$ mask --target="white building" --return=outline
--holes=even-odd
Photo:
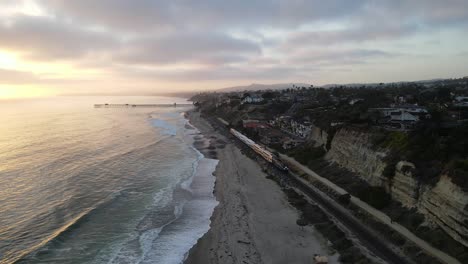
[[[245,104],[258,103],[262,102],[264,100],[263,97],[253,94],[255,95],[250,95],[245,97],[242,99],[241,104]]]
[[[456,96],[453,105],[457,107],[468,107],[468,97],[464,96]]]
[[[311,123],[307,121],[298,121],[289,116],[279,116],[269,122],[270,124],[271,125],[277,127],[286,132],[301,138],[306,138],[310,135],[312,127]]]
[[[419,117],[408,112],[403,110],[397,110],[399,111],[394,111],[390,112],[390,120],[393,121],[404,121],[415,122],[419,121]]]
[[[309,136],[311,132],[312,126],[310,123],[311,122],[299,122],[295,120],[291,120],[291,129],[293,133],[294,134],[302,138],[305,138]]]
[[[404,105],[404,106],[388,108],[375,108],[372,110],[376,110],[382,113],[383,116],[390,119],[390,121],[398,121],[415,122],[419,121],[422,117],[429,117],[429,113],[428,112],[425,108],[413,105]]]

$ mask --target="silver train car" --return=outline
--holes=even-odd
[[[232,128],[231,127],[230,132],[230,133],[240,140],[245,144],[248,146],[267,161],[275,166],[281,170],[286,171],[288,171],[288,167],[269,151],[244,135],[236,130]]]

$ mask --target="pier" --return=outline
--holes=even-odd
[[[172,104],[94,104],[94,108],[147,108],[166,107],[184,107],[193,106],[193,104],[187,104],[189,103],[181,104],[174,103]]]

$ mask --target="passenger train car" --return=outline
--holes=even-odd
[[[281,170],[286,171],[288,171],[288,167],[277,157],[275,155],[244,135],[236,130],[232,128],[231,127],[230,132],[230,133],[240,140],[245,144],[248,146],[267,161],[275,166]]]

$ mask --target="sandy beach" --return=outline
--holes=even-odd
[[[195,142],[194,145],[207,157],[220,159],[215,172],[216,181],[215,188],[215,195],[219,203],[212,216],[210,229],[190,251],[186,260],[185,264],[233,263],[313,263],[313,254],[330,254],[327,240],[311,226],[300,227],[296,223],[300,213],[288,203],[287,197],[274,181],[267,179],[265,174],[257,163],[247,157],[226,138],[215,131],[206,120],[202,119],[197,112],[189,112],[188,116],[190,121],[209,141],[209,145]],[[337,263],[336,257],[332,257],[329,263]]]

